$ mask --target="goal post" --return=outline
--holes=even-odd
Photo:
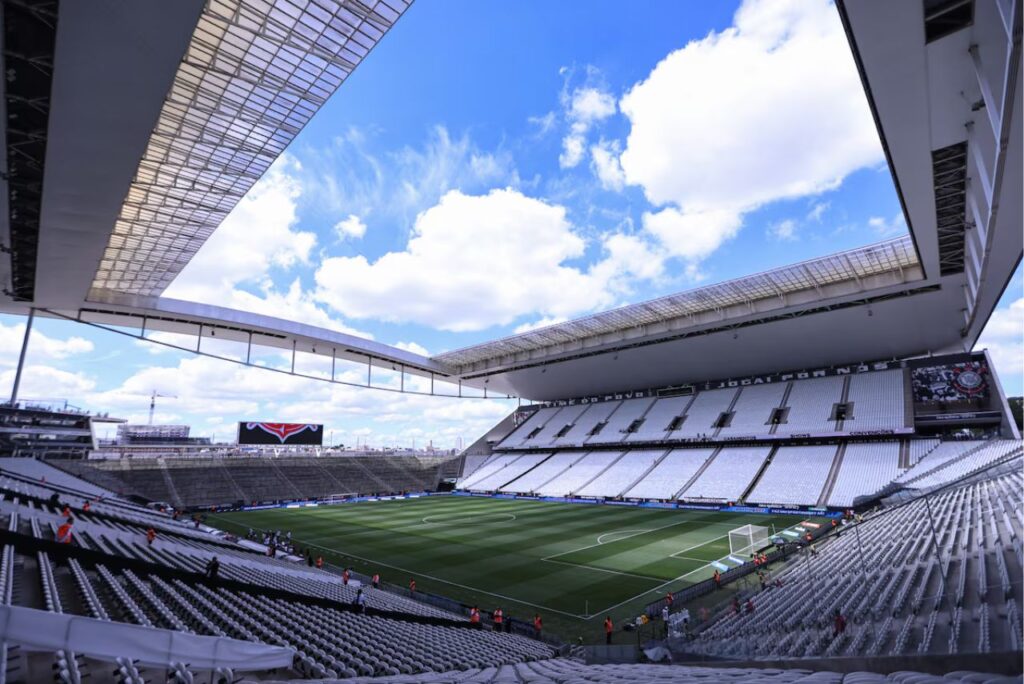
[[[320,500],[320,503],[324,504],[341,503],[358,496],[357,492],[350,492],[348,493],[335,493],[327,495]]]
[[[770,532],[769,528],[762,526],[748,524],[734,529],[729,532],[729,537],[730,553],[733,555],[743,556],[751,553],[757,549],[766,546],[769,542],[770,536]]]

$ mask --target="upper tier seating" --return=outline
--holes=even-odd
[[[692,499],[696,498],[726,501],[737,501],[751,482],[772,449],[766,446],[739,448],[721,448],[699,477],[682,493],[684,498]]]
[[[984,445],[984,441],[972,440],[954,440],[939,442],[925,455],[921,458],[909,469],[904,472],[895,480],[901,484],[918,478],[929,472],[941,467],[954,460],[962,457],[967,453]]]
[[[786,383],[748,386],[742,388],[740,395],[733,409],[734,414],[729,426],[721,428],[717,436],[722,437],[768,434],[771,427],[769,423],[774,409],[780,406],[786,387]]]
[[[548,407],[538,409],[533,413],[501,442],[502,448],[514,448],[522,445],[530,434],[542,427],[558,413],[561,409],[560,407]]]
[[[528,437],[521,445],[539,448],[553,446],[560,432],[571,426],[585,412],[589,405],[583,404],[562,407],[534,437]]]
[[[591,404],[576,419],[571,429],[564,435],[553,440],[553,446],[582,446],[589,438],[591,432],[607,419],[619,406],[618,402],[609,401]],[[599,434],[594,436],[600,438]]]
[[[844,377],[832,376],[804,380],[794,381],[787,402],[789,409],[785,422],[779,425],[775,434],[784,435],[831,432],[835,432],[835,421],[830,419],[835,404],[841,400]]]
[[[781,504],[806,504],[810,502],[817,502],[831,468],[837,449],[833,444],[825,446],[788,446],[779,448],[752,492],[746,498],[750,502]]]
[[[629,498],[664,499],[673,499],[676,495],[693,477],[716,450],[712,448],[700,449],[675,449],[671,451],[639,482],[623,495]]]
[[[626,436],[626,442],[649,441],[656,441],[666,439],[669,426],[675,418],[683,414],[693,397],[670,397],[657,399],[644,416],[643,422],[636,431]]]
[[[913,439],[908,441],[909,464],[912,467],[933,450],[942,443],[937,439]]]
[[[607,424],[598,435],[594,435],[587,440],[587,444],[604,443],[619,443],[627,438],[627,430],[633,422],[643,416],[656,400],[652,398],[638,398],[636,399],[628,399],[621,402],[613,402],[617,408],[609,417]]]
[[[873,494],[895,479],[899,472],[899,456],[900,444],[896,442],[879,442],[862,444],[847,444],[839,470],[827,503],[830,506],[844,507],[852,505],[858,496]]]
[[[700,637],[684,646],[687,651],[734,659],[813,657],[852,657],[918,654],[1001,653],[1021,650],[1020,590],[1022,578],[1024,519],[1022,512],[1024,480],[1018,471],[943,491],[869,517],[857,532],[844,528],[839,536],[816,544],[814,553],[804,553],[776,574],[781,586],[747,594],[755,608],[752,614],[724,611]],[[847,628],[836,637],[832,628],[836,610],[847,619]]]
[[[565,496],[571,494],[576,494],[589,482],[622,455],[622,451],[606,451],[604,452],[591,452],[587,454],[556,477],[537,489],[538,494],[549,496]]]
[[[852,417],[848,416],[841,429],[850,432],[890,429],[898,429],[906,427],[904,381],[904,370],[897,369],[851,375],[847,402],[853,404]]]
[[[620,459],[609,467],[589,484],[576,493],[581,496],[608,497],[617,497],[632,485],[643,474],[665,453],[665,449],[636,449],[628,452]]]
[[[670,432],[670,439],[693,438],[713,435],[716,430],[714,424],[721,414],[727,410],[737,394],[737,389],[732,388],[699,392],[687,409],[684,420],[677,430]]]

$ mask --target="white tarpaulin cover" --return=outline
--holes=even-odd
[[[87,617],[55,613],[17,606],[0,606],[0,641],[10,645],[17,644],[28,650],[53,651],[61,649],[101,660],[113,661],[118,657],[129,657],[149,666],[166,667],[169,662],[181,661],[194,670],[228,667],[236,671],[262,670],[292,666],[293,649],[221,637],[203,636],[130,624],[109,622]]]

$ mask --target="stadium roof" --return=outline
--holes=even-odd
[[[170,2],[105,0],[101,3],[3,3],[5,79],[0,80],[0,108],[6,131],[0,155],[6,189],[0,193],[1,312],[52,315],[146,332],[173,332],[232,339],[392,368],[531,399],[555,398],[857,361],[971,349],[1022,257],[1021,2],[836,2],[901,201],[911,236],[627,307],[429,358],[349,335],[204,303],[173,301],[159,296],[247,190],[408,8],[408,0],[181,0]]]
[[[163,103],[160,113],[118,216],[92,285],[94,289],[141,295],[158,295],[167,287],[250,188],[405,11],[412,0],[382,0],[367,2],[324,0],[212,0],[205,5]]]
[[[790,295],[811,291],[819,298],[836,286],[861,288],[864,281],[875,276],[894,274],[900,282],[920,278],[919,264],[910,237],[903,237],[765,272],[618,308],[579,319],[540,328],[524,333],[438,355],[434,359],[451,367],[456,374],[471,369],[471,365],[542,349],[551,345],[584,344],[589,340],[600,340],[603,336],[635,330],[642,335],[655,325],[666,324],[669,329],[678,329],[694,323],[698,314],[715,313],[723,320],[728,317],[727,310],[738,307],[743,313],[786,307]]]

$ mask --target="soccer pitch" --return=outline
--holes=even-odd
[[[728,531],[749,523],[782,531],[805,520],[799,517],[561,503],[454,496],[436,496],[412,499],[218,514],[210,522],[237,534],[247,528],[290,531],[299,547],[315,546],[327,560],[365,573],[380,572],[383,581],[405,586],[414,576],[419,590],[439,594],[490,610],[498,606],[514,616],[526,620],[539,611],[547,624],[568,636],[611,613],[614,619],[636,615],[644,605],[666,594],[712,576],[712,563],[729,556]]]

